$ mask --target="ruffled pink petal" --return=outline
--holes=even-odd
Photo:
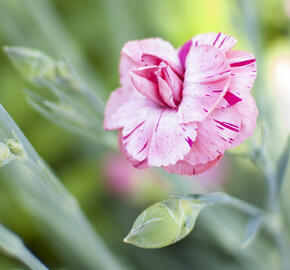
[[[226,150],[233,148],[240,144],[252,135],[256,126],[256,120],[258,113],[254,98],[250,95],[246,96],[242,102],[230,107],[217,109],[204,121],[198,124],[197,133],[197,137],[190,152],[186,155],[181,164],[177,164],[175,170],[180,167],[185,171],[190,171],[190,166],[195,167],[198,165],[209,164],[222,156]],[[185,166],[184,162],[189,165]]]
[[[135,67],[149,65],[146,62],[151,56],[152,60],[161,62],[162,61],[166,63],[178,74],[182,77],[184,71],[179,59],[175,50],[171,44],[159,38],[153,38],[137,41],[131,41],[125,44],[122,50],[119,68],[120,73],[121,77],[121,84],[125,85],[130,82],[128,71],[129,70]]]
[[[218,162],[222,157],[222,155],[213,160],[208,162],[204,164],[197,164],[193,165],[184,160],[180,161],[178,161],[175,165],[171,165],[163,168],[170,173],[174,173],[182,175],[194,175],[202,173],[216,165]]]
[[[136,90],[152,101],[162,106],[164,105],[158,91],[158,85],[154,82],[153,81],[141,76],[137,75],[134,71],[130,71],[130,72],[132,83]]]
[[[155,126],[152,136],[149,153],[148,160],[148,164],[151,166],[167,166],[171,164],[175,164],[178,160],[182,160],[184,157],[190,150],[195,140],[196,136],[196,123],[184,124],[180,124],[175,110],[165,109],[160,116]]]
[[[166,105],[172,108],[176,108],[177,107],[175,103],[174,102],[173,97],[173,93],[167,82],[160,77],[158,75],[158,87],[160,95],[162,99]]]
[[[134,159],[140,161],[144,160],[148,155],[148,150],[150,145],[150,141],[156,122],[159,118],[160,114],[162,113],[159,107],[154,103],[148,99],[147,99],[142,96],[139,98],[133,99],[123,104],[116,112],[112,117],[112,121],[118,123],[120,129],[122,127],[123,145],[130,156]]]
[[[243,100],[239,97],[239,96],[235,94],[230,90],[228,90],[224,96],[224,101],[225,101],[227,105],[225,106],[232,106],[241,101]]]
[[[111,113],[107,115],[107,111],[109,112],[113,106],[111,104],[115,104],[113,101],[115,100],[110,97],[109,101],[108,102],[105,114],[105,128],[106,130],[113,129],[120,129],[124,127],[129,123],[130,123],[133,116],[137,117],[136,116],[136,112],[141,108],[144,106],[146,107],[150,106],[155,107],[155,105],[153,102],[146,98],[138,92],[134,90],[131,91],[133,97],[129,97],[127,101],[125,101]],[[112,96],[117,99],[118,95],[113,92],[111,95]],[[126,92],[125,90],[124,95]]]
[[[178,55],[181,63],[184,68],[185,66],[185,62],[188,54],[192,45],[192,40],[190,40],[186,42],[178,51]]]
[[[233,142],[231,146],[231,148],[238,146],[248,138],[252,136],[255,130],[256,126],[256,122],[258,114],[258,111],[255,100],[252,95],[248,94],[247,96],[243,98],[243,101],[235,105],[237,111],[239,112],[241,120],[241,126],[240,131],[238,135]]]
[[[131,72],[137,75],[147,79],[153,82],[157,83],[157,81],[155,73],[157,71],[160,69],[159,66],[153,65],[149,66],[146,66],[136,67],[132,69],[129,70],[129,72]]]
[[[114,115],[120,107],[131,99],[138,98],[139,93],[137,95],[136,91],[132,90],[127,87],[122,87],[124,88],[119,88],[111,93],[105,109],[105,113],[104,122],[103,126],[105,130],[109,130],[121,128],[122,126],[114,119]]]
[[[135,159],[130,156],[126,148],[124,147],[123,140],[122,130],[120,130],[118,134],[119,134],[118,138],[119,144],[120,149],[128,161],[136,168],[140,169],[144,169],[149,168],[148,162],[147,158],[141,161]]]
[[[183,83],[181,80],[172,69],[168,66],[167,66],[163,68],[162,67],[163,78],[168,84],[172,91],[173,95],[173,99],[175,103],[175,104],[179,104],[181,100],[182,96],[182,93]]]
[[[180,101],[181,100],[183,83],[179,77],[176,74],[166,63],[162,62],[161,62],[159,66],[159,68],[155,73],[155,77],[157,78],[159,86],[159,92],[165,104],[167,104],[169,107],[176,108]]]
[[[162,109],[150,101],[146,100],[137,99],[128,102],[118,109],[114,120],[119,122],[122,127],[122,146],[127,154],[132,160],[141,162],[148,158],[148,166],[165,166],[176,163],[176,162],[184,157],[190,150],[196,136],[196,124],[192,123],[187,125],[183,124],[179,124],[176,114],[176,111],[172,109]]]
[[[147,158],[148,156],[151,143],[151,138],[154,131],[155,125],[158,118],[162,113],[160,110],[148,110],[143,108],[136,112],[136,116],[131,117],[130,123],[129,123],[124,127],[122,132],[123,138],[123,144],[127,151],[130,156],[135,159],[141,161]]]
[[[190,152],[185,158],[190,164],[204,164],[210,161],[215,160],[218,156],[223,155],[226,150],[232,147],[233,142],[240,132],[241,123],[241,119],[239,111],[233,106],[226,109],[218,109],[212,112],[207,119],[206,119],[198,125],[197,133],[197,137],[195,142]]]
[[[233,50],[235,51],[230,51],[226,54],[230,64],[231,70],[231,77],[232,75],[231,83],[229,87],[229,91],[231,92],[232,96],[230,100],[226,100],[231,104],[231,100],[235,101],[237,99],[243,99],[244,96],[247,96],[253,86],[255,80],[257,75],[256,59],[252,54],[242,51],[237,51]]]
[[[209,33],[205,34],[200,34],[195,36],[192,40],[193,47],[194,46],[195,46],[204,45],[202,44],[213,46],[218,49],[224,52],[226,52],[233,48],[235,45],[237,41],[234,37],[221,33]]]
[[[178,112],[181,122],[186,123],[194,121],[203,121],[215,108],[222,99],[226,92],[230,83],[231,76],[230,75],[230,67],[224,54],[216,48],[206,45],[202,45],[197,47],[192,47],[186,59],[186,69],[184,82],[183,97],[179,107],[179,112]]]

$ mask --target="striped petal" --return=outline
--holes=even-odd
[[[126,103],[117,111],[116,116],[123,127],[122,131],[121,144],[123,151],[130,160],[134,160],[134,164],[137,164],[146,160],[149,166],[167,166],[175,163],[186,155],[190,150],[196,136],[196,124],[179,124],[176,113],[176,111],[169,109],[162,109],[151,102],[147,100],[134,100]]]
[[[222,155],[213,160],[214,161],[208,161],[207,163],[203,164],[197,164],[193,165],[184,160],[180,161],[179,160],[176,164],[165,167],[164,168],[167,172],[172,173],[174,173],[182,175],[194,175],[202,173],[216,165],[218,162],[222,157]]]
[[[202,45],[197,47],[193,46],[188,55],[186,61],[186,68],[183,93],[183,98],[179,107],[179,112],[178,112],[181,122],[186,123],[196,121],[203,121],[215,108],[222,99],[228,89],[230,82],[230,67],[224,54],[216,48],[206,45]]]
[[[228,100],[230,105],[238,99],[243,99],[244,96],[247,96],[253,86],[255,80],[257,75],[256,59],[252,54],[242,51],[234,51],[227,52],[227,57],[229,61],[231,69],[231,83],[229,87],[229,90],[231,94],[231,98],[232,99]]]
[[[162,110],[156,105],[148,99],[141,99],[137,100],[132,100],[126,103],[117,111],[116,116],[117,120],[122,126],[122,136],[123,146],[126,150],[128,154],[132,158],[138,161],[142,161],[148,157],[149,150],[151,138],[157,121],[162,113]]]
[[[197,133],[197,137],[190,151],[183,160],[178,163],[175,168],[170,168],[167,170],[184,170],[185,175],[186,174],[190,173],[190,165],[192,166],[192,170],[198,171],[196,166],[200,166],[197,168],[206,168],[206,166],[214,165],[223,155],[225,151],[234,147],[235,147],[243,142],[252,135],[255,129],[258,112],[255,101],[251,95],[248,95],[243,101],[233,106],[221,109],[217,109],[204,121],[198,124]]]
[[[204,45],[202,44],[213,46],[218,49],[224,52],[224,53],[227,52],[234,47],[237,41],[234,37],[221,33],[207,33],[205,34],[200,34],[195,36],[192,40],[192,44],[195,46]]]
[[[131,89],[127,87],[123,87],[116,90],[111,93],[105,109],[105,113],[104,122],[103,126],[105,130],[110,130],[117,129],[122,127],[121,123],[119,123],[117,118],[115,114],[122,105],[132,99],[139,98],[144,98],[139,94],[135,92],[137,91],[131,90]]]
[[[119,68],[120,73],[121,77],[121,84],[125,85],[130,82],[128,71],[133,68],[137,66],[143,66],[155,64],[158,65],[162,61],[169,65],[174,71],[182,77],[184,71],[174,48],[170,43],[163,40],[159,38],[152,38],[136,41],[131,41],[125,44],[122,50]]]
[[[151,166],[167,166],[171,164],[175,164],[178,160],[182,160],[184,157],[190,150],[195,140],[196,136],[196,123],[184,124],[180,124],[175,110],[165,109],[162,114],[158,120],[154,129],[150,145],[150,149],[148,159],[148,164]]]
[[[131,157],[127,150],[124,146],[123,138],[121,129],[118,134],[119,134],[118,138],[119,146],[121,151],[127,159],[135,168],[140,169],[144,169],[149,168],[148,162],[147,158],[141,161],[135,159]]]
[[[130,71],[130,72],[132,83],[136,90],[143,95],[152,101],[162,106],[164,105],[160,96],[157,83],[145,77],[137,75],[135,71],[134,73],[134,70]]]

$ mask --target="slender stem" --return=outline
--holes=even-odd
[[[281,215],[280,209],[278,209],[277,213],[272,214],[272,222],[268,222],[268,228],[272,233],[275,242],[281,257],[280,263],[281,261],[281,269],[284,270],[290,270],[289,246],[289,244],[284,229],[283,219]]]
[[[266,227],[271,231],[273,236],[280,255],[281,267],[282,270],[290,270],[289,250],[289,246],[282,223],[281,209],[280,205],[279,196],[280,191],[278,189],[278,181],[274,166],[265,149],[264,151],[260,151],[260,155],[256,158],[252,158],[253,163],[262,171],[267,182],[268,194],[268,208],[274,220],[271,225]]]
[[[273,164],[272,163],[269,158],[268,153],[267,155],[266,150],[259,149],[259,155],[254,157],[250,157],[255,166],[259,168],[264,175],[265,180],[267,181],[268,197],[268,207],[269,211],[274,212],[276,212],[278,207],[277,188],[277,179]]]
[[[276,231],[274,234],[276,244],[279,249],[279,253],[281,254],[281,269],[285,270],[289,270],[290,268],[289,260],[288,256],[289,256],[287,244],[284,238],[282,233],[280,231]]]
[[[31,254],[28,250],[24,249],[23,251],[22,258],[19,259],[22,261],[23,261],[23,263],[27,265],[30,269],[35,270],[48,270],[48,268],[43,265],[38,259]]]
[[[261,209],[251,204],[231,196],[224,193],[222,193],[216,192],[218,193],[214,193],[206,195],[198,195],[192,194],[188,195],[189,197],[199,201],[202,202],[209,204],[224,204],[229,205],[238,209],[250,215],[257,215],[261,214],[265,215],[265,212]]]

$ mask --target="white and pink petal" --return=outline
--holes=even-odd
[[[121,77],[121,82],[124,86],[124,84],[128,83],[128,71],[134,67],[145,66],[154,64],[159,65],[162,61],[166,63],[178,74],[182,77],[184,71],[176,52],[174,48],[170,43],[159,38],[151,38],[147,39],[127,42],[122,50],[119,68]]]
[[[144,169],[149,168],[148,162],[147,158],[141,161],[135,159],[131,157],[124,146],[123,141],[122,130],[119,130],[118,134],[118,138],[119,146],[121,151],[129,162],[136,168],[140,169]]]
[[[229,35],[222,33],[207,33],[205,34],[200,34],[195,36],[192,40],[192,45],[195,46],[204,45],[209,45],[214,47],[224,52],[225,53],[232,49],[235,45],[237,41],[235,38]]]
[[[187,125],[179,124],[175,111],[171,109],[163,109],[149,105],[143,106],[138,109],[133,105],[127,104],[128,105],[135,109],[134,113],[128,118],[122,130],[122,145],[126,153],[133,160],[143,162],[146,158],[148,166],[167,166],[171,164],[175,164],[178,160],[182,160],[186,154],[190,151],[196,136],[196,124],[192,123]]]
[[[133,122],[136,116],[136,112],[141,108],[145,107],[146,109],[149,107],[155,108],[157,106],[153,102],[146,98],[137,91],[132,91],[134,96],[130,98],[122,103],[117,107],[115,102],[115,98],[117,101],[119,94],[113,92],[108,102],[105,114],[104,128],[107,130],[120,129]],[[125,95],[127,91],[124,91],[124,95]]]
[[[168,84],[172,91],[173,95],[173,99],[175,103],[175,104],[179,104],[181,100],[182,96],[182,94],[183,82],[169,66],[165,66],[167,67],[162,68],[162,77]]]
[[[241,121],[241,125],[239,134],[238,135],[235,139],[232,144],[232,148],[237,146],[244,142],[247,139],[252,136],[255,130],[256,126],[256,122],[258,115],[258,109],[255,100],[251,94],[249,94],[243,98],[243,101],[235,105],[236,109],[239,113]]]
[[[240,133],[241,129],[241,119],[240,114],[234,107],[230,107],[225,109],[218,109],[211,113],[211,114],[207,119],[202,122],[198,124],[197,133],[197,137],[194,143],[190,152],[186,156],[184,160],[193,165],[200,164],[205,164],[215,159],[224,154],[225,151],[231,148],[234,141]]]
[[[185,155],[189,152],[196,138],[196,123],[180,124],[175,110],[165,109],[157,122],[153,132],[151,141],[148,159],[148,164],[151,166],[167,166],[171,164],[174,164],[178,161],[183,159]]]
[[[158,76],[157,78],[158,80],[158,85],[159,93],[164,103],[168,106],[172,108],[177,108],[176,104],[174,102],[173,97],[173,93],[167,82],[165,80]]]
[[[227,57],[230,64],[231,70],[231,83],[229,87],[230,92],[237,98],[243,99],[243,97],[248,95],[248,94],[252,88],[256,78],[257,74],[256,59],[252,54],[242,51],[238,51],[234,50],[227,53]]]
[[[116,115],[117,111],[127,102],[131,100],[137,99],[141,98],[142,100],[144,98],[138,93],[134,90],[131,89],[127,87],[121,87],[123,88],[119,88],[111,93],[105,109],[105,113],[104,122],[103,126],[105,130],[109,130],[121,128],[122,126],[118,121]]]
[[[214,47],[206,45],[203,45],[191,48],[186,60],[186,68],[183,92],[183,97],[179,107],[179,111],[178,112],[181,122],[186,123],[196,121],[202,121],[214,110],[227,91],[231,80],[230,72],[231,72],[229,64],[224,54]]]
[[[254,98],[250,95],[246,96],[242,102],[240,102],[233,106],[224,108],[217,109],[211,113],[209,117],[203,122],[198,124],[196,139],[189,153],[185,157],[183,161],[185,161],[193,166],[200,164],[206,164],[215,160],[224,154],[225,151],[237,146],[243,142],[253,134],[256,126],[256,120],[258,113]]]
[[[223,156],[222,155],[216,158],[216,159],[203,164],[190,164],[188,161],[184,160],[178,161],[176,164],[165,167],[164,168],[167,172],[172,173],[183,175],[194,175],[202,173],[216,165]]]
[[[130,73],[132,84],[135,89],[141,94],[153,102],[162,106],[165,104],[163,103],[158,90],[158,84],[150,79],[136,74],[136,71],[132,70]]]

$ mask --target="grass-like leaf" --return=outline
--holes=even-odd
[[[283,181],[285,178],[286,171],[289,163],[290,153],[290,134],[287,141],[287,142],[281,155],[278,161],[277,168],[277,187],[278,185],[277,190],[279,192],[283,183]]]
[[[20,261],[31,269],[34,270],[48,270],[48,268],[41,263],[25,246],[20,238],[2,225],[0,223],[0,249],[8,255],[19,260]]]
[[[11,180],[7,184],[12,186],[21,207],[29,213],[39,222],[41,231],[52,243],[60,254],[67,256],[67,260],[74,261],[83,266],[83,269],[122,270],[126,269],[109,250],[87,220],[74,197],[70,194],[51,170],[39,156],[12,119],[0,104],[0,142],[7,145],[10,151],[21,156],[21,159],[13,159],[7,169]],[[11,139],[18,143],[11,145]]]
[[[257,215],[252,217],[251,217],[248,222],[245,235],[244,241],[242,245],[242,248],[247,248],[255,239],[258,235],[259,232],[263,224],[264,220],[264,219],[262,215]]]
[[[46,117],[60,125],[83,134],[95,134],[102,131],[102,121],[104,109],[104,104],[96,93],[89,88],[79,77],[68,61],[64,60],[56,60],[38,50],[22,47],[11,47],[5,46],[4,50],[15,67],[25,80],[33,86],[33,91],[29,90],[25,91],[29,102],[33,107]]]

